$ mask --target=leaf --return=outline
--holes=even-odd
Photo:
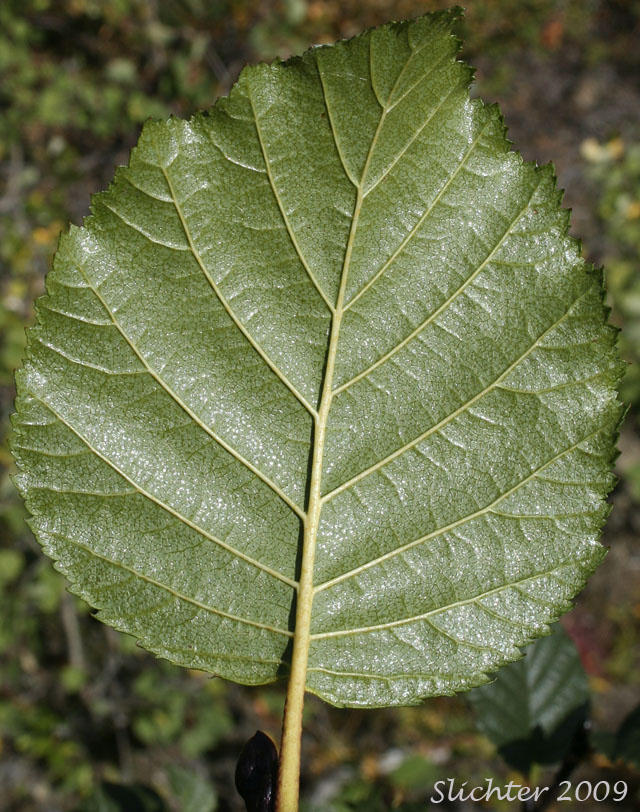
[[[601,274],[585,266],[560,204],[551,166],[537,168],[510,151],[498,109],[468,98],[471,70],[456,60],[455,11],[385,26],[283,63],[246,68],[228,98],[188,121],[150,122],[109,190],[93,198],[93,216],[62,238],[20,373],[13,448],[23,472],[17,481],[33,516],[31,526],[47,553],[104,622],[136,636],[146,648],[177,663],[248,684],[267,683],[288,672],[295,643],[297,670],[308,690],[337,705],[374,706],[412,703],[486,682],[486,673],[511,660],[563,612],[605,553],[599,542],[620,411],[613,392],[620,372],[613,329],[605,325]]]
[[[632,710],[624,719],[616,732],[596,731],[592,737],[595,746],[613,762],[620,760],[640,768],[640,705]]]
[[[524,658],[499,671],[494,682],[478,687],[468,695],[476,712],[479,727],[496,746],[503,757],[510,765],[527,774],[534,763],[551,764],[561,761],[570,749],[576,734],[586,720],[590,704],[590,695],[587,678],[576,647],[561,627],[557,625],[552,635],[536,641],[527,651]]]
[[[403,791],[414,791],[432,787],[438,779],[440,775],[440,771],[435,763],[423,755],[416,753],[407,757],[389,776],[389,780],[392,786]]]
[[[134,810],[141,812],[167,812],[167,807],[156,792],[141,784],[133,784],[128,786],[116,784],[109,782],[103,782],[79,808],[77,812],[130,812]]]
[[[170,765],[168,772],[170,784],[174,795],[178,803],[177,808],[184,812],[214,812],[217,808],[217,795],[209,783],[199,775],[176,765]]]

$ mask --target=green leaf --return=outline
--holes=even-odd
[[[213,812],[217,807],[217,796],[210,784],[202,777],[177,765],[171,765],[169,769],[169,779],[173,793],[178,803],[178,808],[183,812]]]
[[[618,730],[607,742],[605,738],[606,734],[600,734],[600,743],[606,743],[602,749],[612,761],[620,760],[640,768],[640,705],[635,708],[625,717]]]
[[[136,636],[146,648],[174,662],[248,684],[266,683],[288,673],[294,648],[296,673],[311,691],[336,705],[373,706],[413,703],[480,684],[560,615],[605,554],[599,541],[620,410],[614,391],[620,370],[602,303],[602,276],[583,264],[578,243],[570,238],[551,166],[537,168],[510,150],[498,109],[468,98],[471,70],[456,60],[458,44],[450,32],[458,11],[385,26],[289,61],[246,68],[228,97],[194,119],[147,123],[127,168],[119,168],[110,190],[93,198],[93,216],[62,238],[21,371],[13,447],[22,471],[17,481],[33,516],[31,526],[46,551],[104,622]]]
[[[433,786],[439,776],[440,772],[437,766],[430,760],[424,756],[416,753],[407,757],[389,776],[389,781],[393,786],[402,790],[406,790],[413,791]]]
[[[108,782],[103,782],[79,808],[76,812],[130,812],[135,809],[139,812],[168,812],[167,807],[156,792],[141,784],[121,785]]]
[[[9,549],[0,549],[0,583],[4,588],[8,584],[17,579],[24,568],[25,564],[24,556],[20,551]]]
[[[496,746],[503,757],[513,767],[527,774],[533,764],[551,764],[561,761],[569,750],[577,732],[586,720],[590,703],[590,695],[587,678],[576,647],[559,625],[552,635],[536,641],[527,651],[524,658],[507,666],[498,673],[494,682],[478,687],[468,695],[477,715],[479,727]]]

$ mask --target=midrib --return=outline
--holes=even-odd
[[[291,671],[292,679],[295,673],[304,674],[304,680],[306,684],[306,667],[310,640],[311,610],[314,592],[313,573],[318,526],[323,502],[321,492],[326,429],[333,395],[333,377],[343,311],[343,303],[349,264],[362,201],[362,194],[359,189],[349,240],[346,251],[339,293],[332,325],[327,356],[327,361],[320,405],[315,423],[315,433],[307,512],[304,522],[303,549],[296,610],[295,637]]]
[[[280,750],[280,767],[278,812],[293,812],[297,807],[300,766],[300,743],[302,731],[302,712],[306,683],[311,634],[312,607],[314,592],[313,575],[318,526],[323,502],[321,492],[326,429],[333,395],[333,377],[341,324],[344,309],[343,305],[349,266],[363,198],[362,190],[369,162],[368,159],[357,194],[352,224],[345,254],[338,297],[333,316],[320,404],[315,421],[314,443],[307,510],[304,520],[304,527],[301,566],[298,584],[292,658]],[[295,796],[295,806],[287,806]]]
[[[357,194],[353,218],[342,268],[339,292],[333,317],[320,405],[315,420],[315,430],[307,512],[304,522],[303,547],[297,599],[294,644],[291,665],[291,680],[302,679],[302,686],[306,685],[306,673],[310,642],[311,615],[314,592],[313,573],[318,528],[323,501],[321,491],[326,429],[333,396],[333,378],[341,325],[344,309],[344,298],[353,248],[364,197],[363,191],[373,152],[387,112],[386,107],[382,113],[367,156]]]
[[[339,290],[331,325],[326,367],[319,408],[314,418],[315,429],[308,502],[304,525],[301,565],[297,595],[293,647],[279,759],[280,767],[278,786],[277,812],[296,812],[298,808],[300,763],[300,747],[302,731],[302,716],[311,638],[311,623],[314,592],[313,575],[317,534],[323,502],[321,492],[326,429],[333,396],[333,379],[349,269],[364,196],[363,192],[374,151],[388,111],[388,106],[382,109],[379,121],[371,142],[358,187],[353,217],[343,263]],[[389,98],[391,98],[406,68],[406,63],[396,80]]]

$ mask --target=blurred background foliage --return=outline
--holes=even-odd
[[[149,117],[188,116],[227,92],[244,63],[288,55],[393,19],[402,19],[450,5],[436,0],[41,0],[2,0],[0,7],[0,432],[6,438],[13,397],[13,370],[19,365],[34,297],[43,293],[43,280],[61,231],[87,214],[90,194],[105,186],[136,140],[142,123]],[[282,688],[245,689],[155,660],[125,637],[97,623],[86,606],[65,591],[63,579],[39,553],[10,480],[12,465],[4,438],[0,450],[0,808],[3,812],[147,810],[206,812],[242,809],[230,781],[240,747],[259,727],[277,738],[283,701]],[[615,506],[604,540],[612,551],[565,621],[588,675],[594,726],[613,731],[639,702],[640,675],[640,443],[637,434],[640,405],[640,103],[640,0],[467,0],[467,16],[460,26],[464,57],[478,68],[475,94],[500,103],[512,138],[528,160],[553,161],[587,259],[606,266],[614,322],[624,328],[620,349],[631,365],[621,391],[631,410],[621,438]],[[478,731],[465,698],[442,698],[411,708],[371,712],[338,711],[312,699],[307,703],[303,789],[307,809],[330,812],[425,809],[435,781],[452,776],[473,786],[491,776],[499,783],[526,780],[498,756],[494,745]],[[608,756],[590,756],[578,777],[629,781],[630,796],[614,808],[638,809],[639,775],[610,748]],[[608,808],[606,804],[584,803],[581,810]],[[545,771],[527,776],[542,785]]]

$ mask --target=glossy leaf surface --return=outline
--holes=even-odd
[[[386,26],[284,63],[246,68],[229,97],[192,119],[147,124],[127,168],[120,168],[110,189],[93,199],[93,216],[62,239],[19,380],[14,450],[23,472],[17,481],[33,515],[32,526],[44,548],[103,621],[137,636],[146,648],[177,663],[254,685],[286,676],[294,638],[309,632],[307,688],[333,703],[357,706],[401,704],[478,685],[563,612],[605,553],[599,543],[619,411],[614,392],[619,370],[602,303],[601,276],[583,264],[550,169],[526,164],[509,147],[498,110],[469,99],[470,70],[456,59],[458,44],[450,33],[455,11]],[[309,609],[308,629],[294,628],[298,578],[306,566],[313,578],[298,600]]]

